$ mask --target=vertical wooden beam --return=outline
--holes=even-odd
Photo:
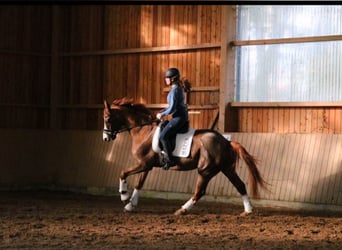
[[[221,49],[220,80],[220,88],[219,115],[218,130],[222,133],[228,130],[232,126],[227,123],[232,120],[229,116],[229,109],[228,104],[234,100],[234,94],[235,72],[235,52],[232,47],[229,46],[229,42],[236,40],[236,5],[228,5],[226,6],[222,6],[222,13],[221,36]]]
[[[57,6],[53,6],[52,9],[51,42],[51,50],[50,73],[50,125],[50,129],[57,129],[57,109],[59,93],[58,89],[59,83],[58,85],[59,72],[58,67],[59,69],[59,63],[58,44],[60,40],[59,33],[60,8]]]

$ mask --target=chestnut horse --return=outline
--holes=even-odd
[[[248,153],[244,147],[237,142],[228,140],[216,131],[208,129],[197,129],[194,134],[189,157],[184,158],[176,157],[177,165],[169,169],[172,170],[185,171],[197,169],[198,177],[195,190],[193,196],[179,209],[174,214],[179,215],[186,214],[205,193],[208,184],[211,179],[221,171],[235,187],[242,197],[244,208],[243,216],[252,213],[252,205],[248,196],[245,185],[236,172],[236,168],[239,158],[243,159],[248,167],[252,194],[256,196],[258,193],[258,185],[266,189],[266,183],[263,179],[258,171],[255,158]],[[126,203],[124,210],[129,212],[134,210],[138,204],[139,192],[143,187],[144,183],[149,172],[154,167],[161,167],[160,158],[159,153],[154,152],[152,148],[152,141],[154,133],[160,121],[156,119],[154,114],[142,104],[132,102],[132,100],[127,98],[114,100],[111,106],[105,99],[103,114],[104,123],[103,136],[103,141],[108,141],[115,140],[117,134],[126,131],[130,133],[132,140],[132,151],[133,155],[137,161],[136,165],[121,171],[120,176],[119,191],[121,195],[121,200]],[[129,176],[140,173],[140,175],[131,196],[129,195],[126,178]]]

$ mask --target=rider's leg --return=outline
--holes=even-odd
[[[176,165],[174,157],[173,157],[171,148],[170,144],[168,140],[163,138],[163,140],[161,137],[160,141],[162,145],[163,149],[167,157],[167,161],[163,168],[166,169],[167,169],[172,166]]]
[[[163,150],[167,157],[167,161],[165,165],[162,167],[165,169],[167,169],[172,166],[176,165],[175,162],[175,160],[172,154],[172,151],[171,146],[169,141],[172,136],[175,136],[177,132],[177,127],[174,126],[174,122],[172,119],[165,127],[161,132],[160,137],[160,142],[163,148]]]
[[[171,165],[172,166],[176,165],[176,161],[175,157],[173,157],[170,143],[170,139],[175,136],[176,136],[177,132],[188,122],[187,118],[181,117],[173,117],[161,132],[160,137],[160,141],[164,149],[164,151],[167,155],[169,160],[168,161],[164,166],[164,169],[168,169]]]

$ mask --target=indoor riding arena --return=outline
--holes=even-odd
[[[164,4],[100,5],[59,5],[53,5],[0,5],[0,116],[0,249],[264,249],[342,249],[342,76],[342,5],[218,5]],[[144,162],[134,157],[138,151],[134,137],[137,131],[156,128],[156,124],[126,125],[136,120],[131,116],[116,129],[106,129],[106,123],[121,121],[125,116],[106,118],[104,103],[129,99],[135,101],[124,108],[145,107],[152,118],[167,106],[167,97],[170,89],[165,83],[165,73],[170,67],[179,69],[182,79],[190,83],[191,89],[184,92],[191,128],[218,135],[230,149],[239,144],[257,161],[256,168],[260,175],[250,175],[250,162],[241,157],[230,171],[214,173],[200,200],[195,199],[202,172],[202,160],[192,171],[175,171],[176,167],[165,170],[158,166],[137,174],[127,170],[144,166]],[[246,187],[247,194],[242,195],[230,179],[233,170]],[[216,158],[209,150],[220,146],[214,144],[206,150],[204,141],[201,148],[208,160]],[[257,194],[253,194],[254,180],[260,177],[265,181],[265,188],[260,185]],[[237,159],[227,152],[227,168]],[[112,141],[104,140],[108,130]],[[197,158],[191,154],[183,161]],[[254,208],[247,207],[246,198]]]

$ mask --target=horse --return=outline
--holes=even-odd
[[[224,174],[237,190],[242,198],[244,210],[240,215],[248,215],[252,213],[253,208],[244,183],[236,173],[236,168],[240,159],[244,160],[248,168],[249,177],[253,196],[258,196],[258,186],[267,189],[267,183],[258,171],[256,158],[249,153],[239,142],[227,140],[223,135],[212,129],[196,129],[193,135],[189,157],[176,157],[176,166],[171,167],[170,170],[181,171],[187,171],[197,169],[198,175],[196,186],[192,197],[177,210],[174,215],[183,215],[189,213],[194,206],[205,194],[207,186],[210,180],[220,172]],[[107,142],[115,140],[117,134],[124,132],[129,132],[132,140],[132,153],[137,161],[135,165],[121,171],[119,177],[119,191],[121,200],[125,203],[124,212],[131,212],[137,208],[139,197],[139,193],[142,189],[149,172],[155,167],[161,167],[160,154],[154,151],[152,147],[153,136],[161,120],[156,119],[155,114],[143,104],[133,102],[133,99],[125,97],[114,101],[110,104],[104,99],[103,120],[104,118],[103,140]],[[131,196],[128,190],[127,177],[135,174],[139,174],[137,181]]]

